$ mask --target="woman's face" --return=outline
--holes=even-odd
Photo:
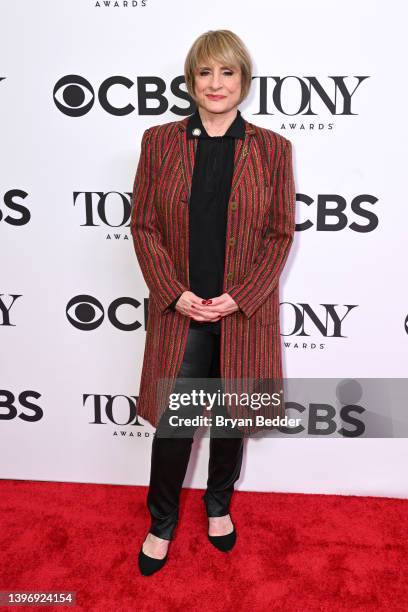
[[[238,105],[241,92],[241,72],[239,68],[226,66],[219,62],[214,60],[207,63],[200,63],[197,67],[195,74],[195,93],[197,105],[202,107],[209,112],[218,113],[228,112]]]

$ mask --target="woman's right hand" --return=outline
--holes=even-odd
[[[206,305],[201,303],[203,298],[198,297],[196,294],[190,291],[185,291],[180,296],[176,304],[175,309],[182,314],[191,318],[196,321],[203,322],[214,322],[220,320],[222,315],[218,312],[209,313],[206,309]]]

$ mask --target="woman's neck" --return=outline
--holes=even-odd
[[[203,107],[199,107],[198,110],[201,120],[206,131],[209,136],[223,136],[237,116],[238,112],[236,107],[225,113],[213,113],[206,111]]]

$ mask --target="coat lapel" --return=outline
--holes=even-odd
[[[187,194],[187,202],[190,199],[194,162],[198,139],[187,139],[186,130],[188,121],[188,117],[178,122],[179,128],[180,160],[180,165]],[[247,164],[251,154],[252,137],[255,132],[254,127],[244,119],[245,125],[245,134],[244,139],[236,138],[234,158],[234,168],[231,189],[231,197],[234,194],[243,178]]]
[[[188,117],[181,122],[182,128],[179,133],[181,164],[181,169],[183,174],[183,178],[187,195],[187,201],[190,200],[192,180],[193,171],[196,148],[197,148],[197,139],[187,139],[186,130]]]

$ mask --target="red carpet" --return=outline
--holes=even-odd
[[[175,540],[170,544],[169,561],[159,573],[151,577],[139,576],[136,556],[150,524],[145,504],[146,488],[139,487],[2,480],[0,484],[0,590],[77,591],[77,605],[74,610],[121,611],[143,610],[150,611],[261,611],[272,610],[293,611],[408,610],[408,501],[400,499],[346,496],[235,492],[230,510],[238,532],[237,544],[231,553],[222,553],[211,546],[206,537],[207,522],[199,490],[183,489],[179,525]],[[25,610],[58,610],[70,608],[29,606]]]

